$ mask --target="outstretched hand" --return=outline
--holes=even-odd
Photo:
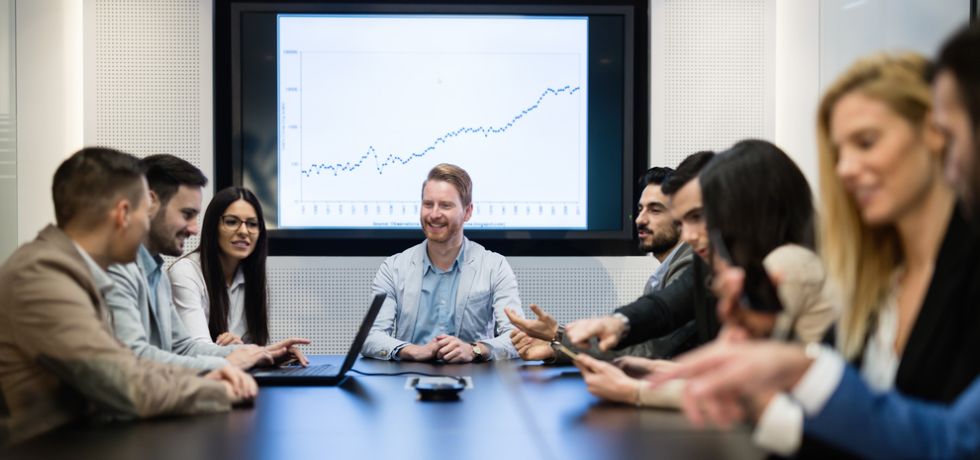
[[[556,320],[544,311],[537,304],[531,304],[530,308],[537,317],[536,320],[523,317],[510,308],[505,308],[505,313],[513,325],[527,335],[534,338],[547,341],[553,340],[557,333],[558,329],[558,324]]]

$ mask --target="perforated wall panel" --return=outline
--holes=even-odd
[[[198,166],[208,177],[212,177],[213,166],[211,42],[211,2],[199,0],[85,0],[85,64],[86,72],[85,95],[85,144],[112,147],[141,157],[161,153],[173,154]],[[197,237],[193,237],[185,244],[188,250],[197,246]],[[206,187],[204,201],[205,207],[212,193]]]
[[[268,260],[268,278],[270,294],[270,334],[274,339],[295,336],[305,337],[313,340],[309,350],[315,354],[340,354],[346,352],[369,305],[373,277],[384,258],[378,257],[352,258],[329,258],[273,257]]]
[[[371,283],[384,257],[341,258],[273,257],[269,259],[270,307],[270,334],[275,338],[301,336],[310,338],[314,343],[308,348],[313,354],[340,354],[346,351],[368,306],[371,295]],[[529,303],[537,303],[562,322],[609,313],[614,308],[638,297],[657,263],[653,257],[599,258],[529,258],[515,257],[508,259],[516,275],[526,315]]]
[[[775,0],[652,0],[651,50],[652,100],[651,160],[654,165],[675,166],[690,154],[702,150],[720,150],[744,138],[759,138],[772,139],[774,131],[773,119],[774,71]]]
[[[202,50],[211,46],[210,40],[202,41],[202,31],[210,28],[210,17],[201,17],[201,0],[98,0],[94,2],[95,89],[95,142],[119,148],[141,156],[157,153],[170,153],[200,165],[205,155],[202,128],[202,89],[211,86],[209,75],[202,75]]]

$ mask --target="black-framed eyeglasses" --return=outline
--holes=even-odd
[[[225,215],[221,217],[221,224],[226,230],[233,231],[237,231],[244,222],[247,231],[250,233],[258,233],[260,230],[260,225],[258,220],[253,218],[246,219],[242,219],[236,216],[230,215]]]

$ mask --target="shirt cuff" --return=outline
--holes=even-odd
[[[406,342],[400,344],[392,349],[391,353],[389,355],[389,359],[395,361],[401,361],[401,360],[398,354],[400,351],[402,349],[410,343]]]
[[[811,416],[820,412],[841,382],[845,365],[843,359],[833,350],[825,346],[819,346],[819,353],[806,372],[791,392],[794,399],[799,402],[806,415]]]
[[[484,362],[492,361],[496,353],[495,347],[490,342],[486,341],[477,341],[473,342],[473,346],[474,345],[481,343],[485,345],[488,351],[483,358]]]
[[[620,339],[628,336],[630,331],[631,326],[629,317],[622,313],[618,312],[613,312],[612,317],[617,319],[623,323],[623,329],[620,334]]]
[[[803,422],[804,418],[803,409],[784,393],[780,393],[774,396],[763,412],[757,424],[753,434],[753,441],[759,446],[768,451],[784,456],[789,456],[795,453],[800,447],[802,440]]]

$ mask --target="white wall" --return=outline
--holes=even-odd
[[[803,172],[815,193],[817,185],[816,129],[814,119],[819,97],[819,2],[791,0],[778,0],[776,7],[774,102],[774,136],[772,141],[794,159]]]
[[[818,1],[768,0],[761,6],[757,0],[746,4],[729,0],[691,1],[651,0],[652,17],[651,32],[651,164],[674,166],[686,155],[700,149],[718,149],[738,140],[735,136],[755,136],[772,140],[797,162],[817,195],[816,111],[822,89],[857,58],[880,50],[914,50],[932,57],[945,37],[968,20],[970,0],[822,0]],[[755,122],[719,120],[737,127],[719,135],[715,126],[691,127],[687,124],[671,124],[670,120],[675,114],[669,107],[678,87],[670,87],[668,81],[673,73],[679,72],[686,78],[679,87],[707,93],[690,95],[691,104],[703,112],[736,113],[739,105],[751,109],[759,100],[741,100],[732,96],[725,78],[755,76],[745,62],[735,60],[720,67],[710,60],[715,54],[704,49],[722,49],[733,40],[723,18],[717,18],[718,11],[754,9],[757,16],[772,22],[763,25],[751,21],[742,33],[766,37],[767,43],[743,38],[742,46],[755,47],[769,57],[760,65],[770,65],[771,78],[760,82],[768,117]],[[693,50],[705,54],[705,63],[692,69],[665,66],[669,61],[665,58],[672,50],[666,35],[685,38],[695,44]],[[684,16],[685,24],[671,23],[668,11],[679,6],[704,12],[702,20],[690,15]],[[678,131],[688,134],[680,146],[670,141]],[[718,124],[718,117],[704,119]]]
[[[18,241],[23,242],[32,239],[46,224],[54,222],[54,214],[50,191],[51,181],[54,171],[63,159],[83,146],[83,102],[82,3],[75,0],[21,0],[16,3],[17,119]]]
[[[857,58],[882,50],[910,50],[919,52],[931,57],[935,55],[943,40],[955,29],[966,24],[969,18],[970,0],[821,0],[820,5],[820,84],[822,88],[829,84]]]
[[[818,2],[789,0],[777,0],[776,28],[775,105],[775,132],[773,140],[799,164],[818,197],[818,179],[816,139],[816,112],[822,90],[858,58],[879,51],[913,50],[933,57],[944,39],[969,19],[969,0],[822,0]]]

